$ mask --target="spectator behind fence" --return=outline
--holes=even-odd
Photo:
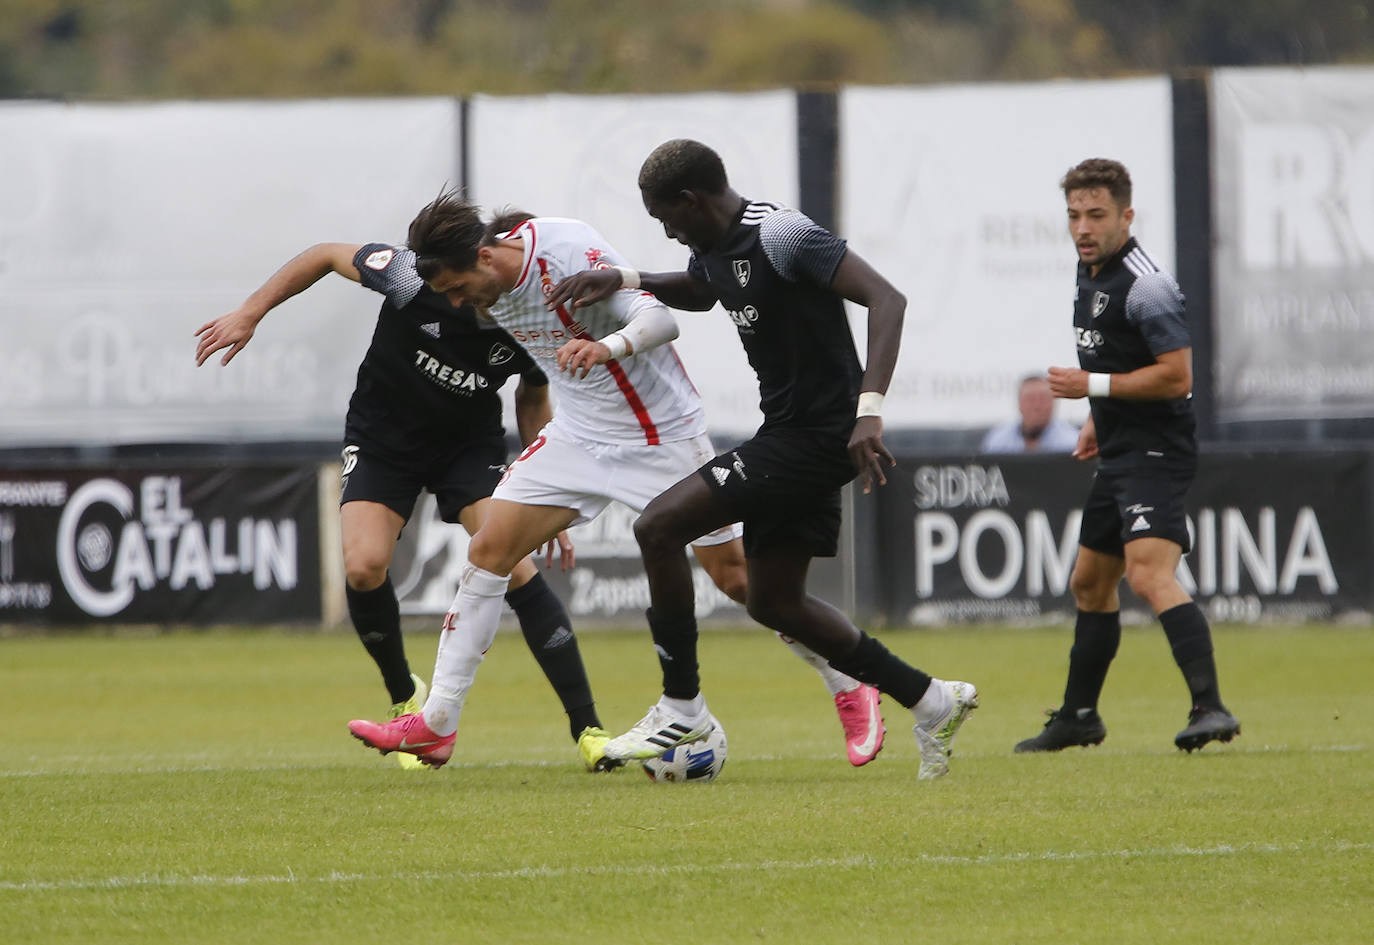
[[[996,454],[1035,452],[1072,452],[1076,447],[1079,435],[1078,428],[1054,415],[1055,402],[1047,377],[1036,374],[1024,377],[1019,384],[1018,402],[1019,416],[991,428],[985,436],[980,447],[980,452]]]

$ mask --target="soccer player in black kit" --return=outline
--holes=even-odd
[[[678,138],[658,146],[643,163],[638,181],[646,211],[662,223],[666,234],[692,250],[686,272],[647,273],[615,268],[578,274],[557,286],[549,304],[587,304],[623,286],[642,287],[676,309],[704,311],[719,302],[732,318],[759,381],[764,422],[752,439],[717,457],[649,503],[635,526],[653,600],[651,626],[656,644],[671,653],[673,639],[695,637],[691,576],[683,548],[691,540],[733,520],[743,521],[748,571],[747,609],[752,619],[817,651],[836,669],[873,686],[914,711],[922,779],[945,775],[955,733],[978,703],[974,685],[935,679],[903,662],[834,607],[805,593],[811,558],[836,554],[841,515],[840,489],[860,474],[866,491],[885,482],[883,466],[894,461],[881,440],[881,402],[896,364],[905,297],[843,242],[797,211],[743,198],[730,187],[721,158],[703,143]],[[605,747],[609,757],[626,758],[661,753],[672,737],[654,712]],[[844,309],[845,298],[868,308],[868,368],[861,369]],[[671,678],[672,662],[664,662],[665,682]]]
[[[413,251],[387,244],[322,243],[294,257],[237,309],[198,328],[197,365],[221,349],[229,349],[220,362],[226,364],[246,345],[266,313],[333,271],[384,295],[373,338],[359,370],[345,425],[340,516],[349,614],[362,643],[379,668],[390,697],[392,717],[416,711],[426,698],[425,683],[411,672],[404,652],[398,601],[388,571],[397,540],[423,487],[435,494],[441,518],[475,533],[484,521],[491,494],[507,460],[499,389],[512,376],[520,377],[515,396],[517,425],[523,443],[533,438],[551,416],[546,377],[517,343],[466,305],[459,309],[426,287],[415,270]],[[591,769],[606,769],[600,747],[609,738],[598,719],[588,679],[566,610],[528,558],[514,571],[506,600],[517,616],[527,644],[561,700],[584,763]],[[423,767],[414,754],[396,753],[403,768]],[[561,535],[563,567],[571,566],[572,548]],[[492,224],[508,227],[529,215],[512,214]]]
[[[1209,626],[1203,613],[1175,578],[1177,566],[1190,545],[1183,500],[1195,474],[1197,452],[1191,396],[1192,376],[1190,338],[1182,295],[1173,277],[1154,262],[1129,232],[1133,218],[1131,181],[1125,166],[1111,159],[1088,159],[1071,169],[1061,183],[1066,198],[1069,230],[1079,256],[1074,322],[1080,368],[1050,367],[1052,393],[1061,398],[1089,398],[1091,415],[1080,434],[1074,457],[1100,460],[1083,512],[1079,548],[1070,582],[1078,610],[1064,699],[1039,734],[1015,745],[1016,752],[1052,751],[1101,743],[1107,732],[1097,702],[1121,636],[1118,589],[1122,576],[1159,618],[1192,697],[1188,725],[1174,737],[1177,747],[1190,752],[1214,740],[1228,742],[1240,733],[1240,725],[1221,702]]]

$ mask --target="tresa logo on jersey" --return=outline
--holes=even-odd
[[[1102,332],[1095,329],[1087,329],[1079,327],[1075,327],[1077,347],[1083,350],[1094,350],[1100,347],[1106,342]]]
[[[741,332],[752,333],[754,325],[760,317],[758,310],[753,305],[747,305],[742,311],[728,310],[728,314],[732,321]]]
[[[486,377],[480,374],[445,364],[431,356],[421,349],[417,349],[414,364],[428,380],[455,391],[471,392],[488,388],[489,383]]]

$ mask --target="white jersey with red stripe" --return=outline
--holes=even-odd
[[[651,294],[623,289],[602,302],[573,310],[561,305],[556,312],[547,308],[546,299],[558,281],[584,270],[628,264],[595,229],[580,221],[562,218],[534,218],[519,225],[507,235],[524,241],[524,262],[516,285],[493,304],[489,315],[529,353],[549,378],[556,393],[555,423],[572,436],[592,442],[654,444],[686,440],[706,432],[706,423],[700,397],[670,343],[593,368],[585,378],[575,378],[557,368],[556,351],[572,338],[600,339],[626,325],[643,306],[663,307]]]

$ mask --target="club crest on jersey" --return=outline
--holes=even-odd
[[[514,355],[514,350],[510,347],[501,343],[496,343],[490,350],[487,358],[488,364],[494,366],[503,364],[511,360]]]
[[[738,259],[733,261],[733,269],[736,278],[742,288],[747,286],[750,277],[751,269],[749,260],[745,259]]]
[[[1095,318],[1101,315],[1106,309],[1110,301],[1110,296],[1106,293],[1098,291],[1093,295],[1091,314]]]
[[[394,252],[391,248],[371,253],[364,261],[364,265],[372,269],[379,271],[384,270],[391,262],[394,256]]]

